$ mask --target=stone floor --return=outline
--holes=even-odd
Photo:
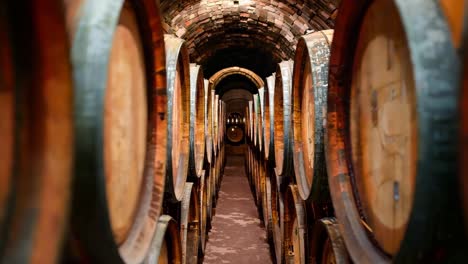
[[[208,264],[233,263],[249,264],[260,263],[272,263],[266,238],[266,232],[258,217],[257,210],[251,193],[249,187],[247,178],[245,173],[243,156],[229,156],[227,161],[216,210],[216,214],[213,220],[212,227],[207,245],[204,263]]]

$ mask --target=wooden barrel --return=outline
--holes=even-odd
[[[248,135],[249,143],[252,144],[253,142],[253,137],[254,119],[254,108],[253,101],[249,101],[248,104],[248,129]]]
[[[265,105],[264,107],[265,101],[265,89],[266,88],[262,87],[258,89],[259,98],[259,102],[258,106],[259,106],[258,112],[257,131],[258,150],[261,154],[261,158],[263,161],[264,142],[264,129],[265,115],[264,110],[265,112]]]
[[[212,187],[212,183],[213,173],[212,166],[211,164],[208,171],[206,171],[205,177],[203,199],[204,207],[206,211],[206,232],[207,232],[211,229],[212,213],[212,201],[211,196],[213,185]]]
[[[65,1],[68,29],[72,43],[72,56],[75,91],[74,113],[76,121],[75,130],[75,174],[72,224],[73,233],[86,254],[92,261],[102,263],[140,263],[146,255],[160,214],[166,173],[167,148],[166,94],[164,42],[158,5],[153,1],[90,1],[72,0]]]
[[[182,254],[182,263],[193,264],[198,264],[198,256],[200,240],[200,232],[199,227],[200,221],[200,210],[198,196],[195,188],[194,187],[193,183],[187,183],[185,187],[185,193],[181,203],[181,211],[180,230],[181,234]]]
[[[200,66],[192,63],[190,66],[190,160],[189,164],[190,170],[190,174],[194,177],[199,177],[207,161],[206,152],[207,154],[205,137],[206,133],[205,119],[206,115],[205,102],[205,82],[203,76],[203,72]]]
[[[452,44],[447,26],[436,2],[420,0],[405,1],[376,0],[358,4],[342,1],[337,21],[331,50],[328,101],[326,157],[331,195],[337,218],[343,227],[343,236],[353,261],[360,263],[372,263],[395,262],[414,263],[431,261],[435,256],[434,248],[451,251],[461,233],[457,228],[460,224],[459,210],[453,191],[456,187],[455,181],[456,139],[452,136],[456,129],[457,91],[456,87],[459,64]],[[437,32],[437,41],[431,36],[428,32]]]
[[[329,198],[328,191],[324,147],[324,135],[325,131],[324,122],[326,115],[327,92],[328,86],[328,67],[333,30],[325,30],[302,36],[299,40],[296,50],[294,64],[292,94],[292,112],[293,138],[292,142],[294,170],[297,186],[302,199],[307,200],[311,198],[315,200]]]
[[[208,187],[207,200],[207,212],[209,220],[209,229],[211,229],[211,222],[214,216],[215,207],[215,203],[214,199],[216,184],[215,185],[216,177],[216,161],[217,159],[214,160],[215,164],[211,164],[210,169],[208,183],[206,183],[210,186]]]
[[[269,173],[270,172],[266,171],[270,169],[266,168],[265,169],[265,177],[264,184],[263,199],[262,204],[263,202],[263,219],[265,228],[267,235],[267,240],[269,244],[273,249],[274,246],[273,236],[272,217],[272,192],[271,187],[272,189],[270,177],[268,177]]]
[[[453,44],[457,49],[461,47],[462,40],[463,24],[465,9],[465,0],[439,0],[440,6],[446,17],[446,20],[448,23],[451,34]]]
[[[220,151],[223,145],[224,141],[224,135],[225,129],[224,131],[225,125],[225,121],[224,119],[225,115],[224,110],[225,112],[225,103],[221,100],[219,100],[218,103],[218,122],[217,127],[218,125],[218,129],[217,133],[218,133],[217,139],[218,143],[217,141],[218,152]]]
[[[206,178],[207,174],[205,170],[203,170],[201,175],[199,178],[199,182],[197,186],[198,191],[199,207],[199,242],[200,240],[199,249],[199,255],[198,253],[199,259],[203,257],[205,253],[207,238],[207,226],[208,216],[207,212],[206,191],[207,191],[206,184],[207,186]]]
[[[181,201],[184,191],[184,187],[188,172],[188,167],[190,143],[189,137],[190,131],[190,73],[188,52],[183,40],[172,35],[165,34],[167,84],[167,96],[168,102],[167,116],[169,124],[167,134],[169,148],[167,152],[166,198],[175,201]]]
[[[291,127],[292,129],[291,95],[292,75],[293,65],[293,61],[284,61],[279,63],[277,69],[276,74],[274,98],[275,109],[274,110],[274,140],[275,162],[277,173],[281,176],[289,176],[293,168],[291,142],[292,134]]]
[[[260,99],[259,94],[254,94],[253,97],[253,125],[252,136],[253,146],[257,149],[259,149],[259,129],[260,123],[259,125],[260,118],[259,120],[260,114]]]
[[[36,1],[32,0],[19,3],[15,1],[1,1],[0,6],[0,101],[0,124],[0,263],[51,263],[58,262],[68,216],[72,180],[74,127],[73,110],[73,93],[68,40],[61,1]]]
[[[244,133],[243,129],[239,126],[235,125],[232,125],[227,127],[226,136],[229,142],[230,143],[235,145],[238,144],[242,143],[244,139]]]
[[[218,154],[218,135],[219,137],[218,128],[218,122],[219,114],[218,116],[219,110],[219,95],[215,94],[215,90],[212,90],[212,120],[211,124],[212,128],[213,149],[213,153],[216,157]]]
[[[317,221],[314,226],[312,233],[312,237],[310,239],[311,243],[310,254],[310,263],[327,263],[346,264],[351,263],[344,241],[340,233],[339,225],[335,218],[324,218]]]
[[[156,232],[154,235],[149,252],[142,264],[182,264],[182,250],[180,236],[177,225],[176,221],[167,215],[161,215],[157,223]]]
[[[205,142],[206,148],[206,156],[209,164],[213,163],[212,162],[214,150],[213,149],[213,140],[212,119],[212,114],[213,110],[212,97],[213,94],[211,89],[209,89],[209,81],[205,79],[204,81],[205,95],[205,129],[206,133],[205,138],[206,144]]]
[[[281,177],[277,175],[276,170],[272,169],[269,176],[271,187],[271,213],[272,211],[271,217],[272,225],[273,241],[274,247],[272,247],[274,251],[273,257],[274,256],[277,264],[281,264],[284,263],[283,253],[284,249],[283,247],[284,231],[284,209],[283,196],[280,191],[281,181]]]
[[[250,121],[249,123],[250,117],[249,108],[248,103],[245,110],[245,115],[244,113],[245,118],[245,122],[244,127],[245,125],[246,142],[247,143],[249,142],[250,134]]]
[[[261,160],[258,157],[258,153],[256,153],[255,156],[255,180],[256,200],[257,208],[260,220],[263,220],[263,205],[264,207],[263,200],[264,188],[265,180],[265,176],[264,171]]]
[[[226,130],[226,103],[223,101],[221,101],[221,110],[222,108],[221,117],[221,123],[220,121],[221,131],[220,135],[221,141],[221,147],[224,147],[225,138]]]
[[[283,251],[285,263],[298,263],[305,264],[307,258],[306,254],[307,238],[306,234],[307,226],[307,221],[305,213],[305,203],[300,197],[298,189],[296,185],[289,185],[284,196],[284,230]]]
[[[264,123],[263,121],[264,126],[263,130],[264,146],[264,156],[266,160],[269,160],[269,163],[273,165],[270,166],[274,166],[274,146],[273,142],[274,134],[274,100],[275,78],[275,73],[272,75],[266,78],[266,83],[264,99]]]

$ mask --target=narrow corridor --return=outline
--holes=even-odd
[[[257,211],[249,186],[245,172],[243,156],[228,156],[220,191],[216,212],[212,224],[212,229],[209,236],[204,262],[208,264],[231,263],[253,264],[260,263],[272,263],[269,251],[269,246],[266,239],[266,232],[258,217]]]

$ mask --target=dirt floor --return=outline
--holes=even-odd
[[[239,263],[243,264],[258,263],[272,263],[266,238],[266,232],[258,217],[257,210],[250,190],[245,172],[243,156],[229,156],[225,168],[215,215],[212,225],[212,229],[209,235],[204,262],[208,264],[231,263]]]

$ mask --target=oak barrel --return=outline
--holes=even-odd
[[[205,137],[206,133],[205,118],[206,109],[205,100],[205,82],[203,76],[203,72],[200,66],[192,63],[190,66],[190,162],[189,160],[190,174],[193,177],[198,177],[201,173],[207,160],[206,153],[206,144]]]
[[[101,263],[141,263],[146,255],[160,214],[166,173],[166,122],[164,116],[166,107],[165,50],[158,4],[153,1],[123,1],[119,0],[89,1],[73,0],[65,1],[68,29],[72,43],[72,56],[75,91],[74,110],[76,122],[75,129],[75,176],[71,226],[75,237],[89,259]]]
[[[292,114],[291,103],[292,97],[291,97],[293,62],[291,61],[284,61],[279,63],[277,69],[275,77],[274,106],[275,104],[274,115],[274,141],[275,161],[275,165],[277,172],[280,176],[284,176],[289,177],[293,169],[292,151],[291,147],[292,129]]]
[[[284,263],[284,257],[283,253],[284,249],[283,247],[284,233],[284,210],[283,195],[280,191],[281,181],[281,177],[277,175],[276,170],[272,169],[269,176],[271,188],[271,218],[272,224],[273,242],[274,246],[273,249],[274,253],[273,255],[275,258],[277,264],[281,264]]]
[[[269,168],[265,168],[265,174],[263,198],[263,218],[264,224],[267,234],[267,240],[269,244],[273,249],[274,245],[273,236],[272,215],[272,190],[271,181],[269,177],[268,178],[269,172],[266,170],[269,170]]]
[[[320,263],[324,264],[328,263],[345,264],[351,263],[345,244],[340,232],[338,223],[335,218],[331,217],[329,218],[324,218],[316,221],[313,228],[310,239],[310,263]]]
[[[211,114],[212,108],[211,104],[212,98],[211,90],[209,88],[209,81],[205,79],[204,80],[204,89],[205,95],[204,99],[205,105],[205,113],[204,111],[205,119],[205,144],[206,156],[208,163],[212,162],[213,151],[212,132],[211,121],[212,119]]]
[[[182,250],[180,236],[177,225],[176,221],[167,215],[161,215],[157,223],[157,227],[151,245],[149,252],[142,264],[182,264]]]
[[[264,145],[264,156],[266,160],[269,160],[269,163],[274,167],[274,145],[273,141],[274,137],[274,100],[275,78],[275,73],[272,75],[266,78],[266,83],[264,99],[264,127],[263,131]]]
[[[199,198],[198,196],[199,202],[199,242],[200,240],[199,249],[199,254],[198,254],[200,258],[204,256],[206,247],[207,237],[207,227],[208,223],[207,203],[206,201],[207,197],[206,192],[207,194],[207,184],[206,180],[207,178],[207,174],[205,170],[203,170],[201,175],[199,178],[199,184],[196,186],[199,190]]]
[[[168,141],[166,186],[166,194],[165,199],[169,199],[175,201],[181,201],[184,191],[184,187],[187,176],[188,168],[190,145],[190,82],[190,70],[188,52],[183,40],[167,33],[164,37],[165,42],[166,54],[167,90],[167,102],[168,106],[167,113],[168,124],[167,137]]]
[[[53,263],[58,262],[68,218],[72,179],[74,127],[72,78],[69,55],[69,45],[61,1],[31,1],[1,1],[0,6],[0,142],[0,263]],[[47,236],[47,243],[43,242]]]
[[[253,101],[249,101],[248,104],[248,121],[247,119],[248,125],[248,135],[249,143],[252,144],[253,142],[253,138],[254,120],[254,108]]]
[[[300,197],[298,189],[296,185],[290,184],[286,190],[284,196],[284,228],[283,251],[285,263],[304,264],[306,263],[307,256],[306,252],[308,244],[307,241],[307,220],[305,212],[305,203]]]
[[[374,0],[361,3],[342,2],[336,22],[334,37],[331,49],[327,122],[326,157],[331,195],[337,218],[342,226],[344,240],[354,262],[374,263],[397,262],[412,263],[428,261],[434,258],[434,248],[451,251],[459,238],[460,214],[453,190],[456,186],[455,174],[456,140],[451,136],[456,129],[457,91],[456,87],[459,65],[447,26],[437,3],[433,1]],[[436,41],[431,34],[436,32],[438,36]]]
[[[314,200],[324,199],[330,197],[323,192],[328,193],[324,147],[324,135],[325,131],[324,122],[326,115],[327,92],[328,86],[328,67],[330,52],[330,47],[333,35],[333,30],[325,30],[302,36],[299,40],[296,50],[294,64],[292,92],[292,122],[293,128],[292,139],[293,158],[295,177],[299,192],[303,200],[307,200],[310,198]]]
[[[187,183],[185,186],[185,190],[184,197],[181,202],[181,209],[180,230],[181,234],[182,254],[182,263],[193,264],[198,264],[198,257],[200,241],[199,242],[200,236],[199,224],[200,222],[200,210],[198,196],[194,187],[194,183]]]

